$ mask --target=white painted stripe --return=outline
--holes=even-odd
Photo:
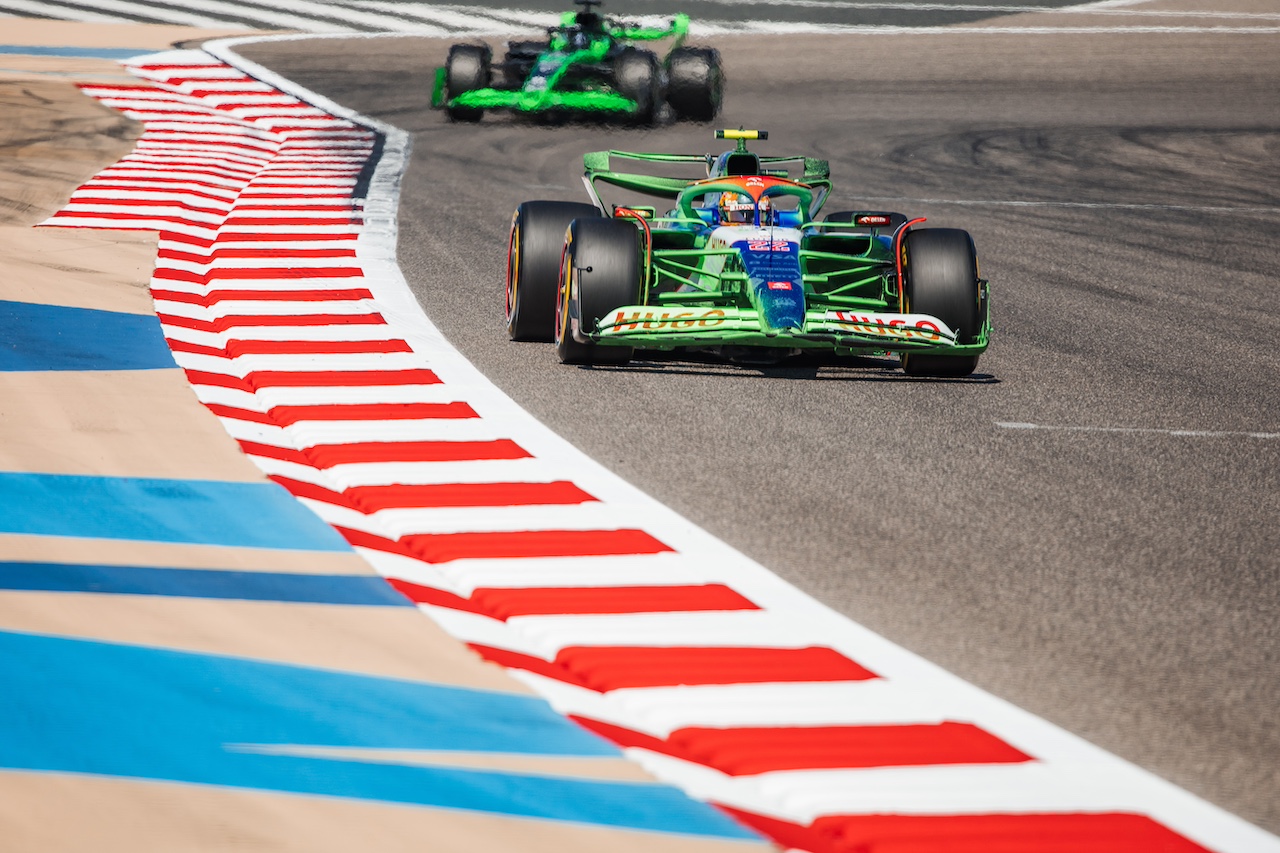
[[[195,208],[220,209],[226,212],[233,208],[229,200],[223,201],[197,195],[188,191],[178,190],[96,188],[91,186],[84,190],[77,192],[73,199],[83,196],[122,202],[117,208],[122,212],[128,212],[134,205],[126,202],[172,202],[184,209]]]
[[[1037,762],[996,766],[950,766],[772,773],[756,777],[732,777],[686,761],[641,750],[627,750],[629,754],[661,778],[677,778],[694,796],[805,824],[823,815],[896,814],[962,814],[1131,811],[1146,813],[1171,811],[1162,796],[1172,793],[1163,785],[1153,792],[1150,777],[1142,773],[1110,772],[1089,761],[1049,765]],[[1186,823],[1162,817],[1171,824]]]
[[[150,178],[164,178],[188,181],[196,187],[211,186],[237,190],[246,183],[244,179],[223,177],[205,172],[192,172],[179,169],[157,169],[145,164],[134,166],[123,164],[110,168],[99,173],[96,178],[100,179],[117,178],[129,180],[138,180]]]
[[[377,0],[363,0],[349,5],[360,8],[379,11],[411,18],[415,20],[441,25],[427,28],[435,34],[441,35],[467,33],[495,33],[506,32],[512,29],[508,20],[497,19],[488,13],[491,11],[479,6],[465,7],[448,7],[420,4],[381,2]],[[541,15],[546,22],[541,29],[558,23],[558,15]]]
[[[133,177],[99,176],[94,179],[95,183],[88,186],[96,186],[98,182],[118,187],[155,189],[159,187],[171,187],[176,192],[186,191],[214,196],[217,198],[207,200],[215,204],[220,199],[233,202],[239,193],[234,187],[218,186],[206,183],[193,181],[177,181],[170,183],[159,184],[155,181]]]
[[[356,35],[367,29],[422,35],[471,34],[516,34],[552,25],[558,16],[515,9],[479,11],[465,6],[391,3],[380,0],[354,0],[344,3],[293,2],[288,11],[264,4],[229,3],[222,0],[184,0],[180,3],[144,4],[119,0],[88,0],[93,10],[51,2],[5,0],[3,7],[72,19],[115,22],[127,20],[123,15],[140,15],[156,21],[204,26],[224,26],[292,28],[312,32]],[[741,33],[847,33],[880,35],[919,34],[1078,34],[1111,33],[1150,34],[1174,33],[1271,34],[1277,29],[1260,25],[1280,18],[1274,13],[1219,10],[1137,9],[1106,3],[1054,8],[1024,5],[869,2],[841,2],[829,0],[707,0],[735,7],[868,11],[967,12],[989,15],[1029,13],[1060,18],[1087,15],[1135,20],[1191,20],[1260,22],[1255,26],[1069,26],[980,26],[972,25],[920,26],[861,25],[798,21],[695,21],[695,35],[729,35]],[[644,20],[656,24],[664,21],[647,15]]]
[[[455,12],[441,9],[438,15],[435,8],[409,3],[354,2],[342,4],[346,7],[375,12],[387,13],[406,21],[412,21],[417,27],[416,33],[426,36],[446,36],[457,32],[461,28],[435,25],[443,23],[448,19],[469,17],[466,12]]]
[[[278,317],[282,318],[320,314],[351,316],[365,316],[379,313],[377,304],[370,300],[311,302],[270,302],[264,301],[242,302],[226,300],[207,307],[181,302],[157,299],[157,310],[170,316],[212,321],[231,316],[250,316],[263,319]],[[348,356],[353,359],[348,364],[365,364],[364,369],[373,369],[378,359],[368,356],[363,360]],[[220,280],[215,277],[212,281],[223,281],[234,283],[237,279]],[[305,357],[293,356],[300,359]],[[336,358],[329,359],[336,362]]]
[[[680,728],[863,726],[884,725],[935,724],[948,721],[966,722],[982,715],[981,703],[966,703],[961,696],[939,693],[920,685],[908,687],[881,679],[852,682],[770,684],[705,685],[617,690],[604,694],[532,673],[522,673],[520,679],[546,698],[558,712],[601,720],[664,739]],[[458,594],[467,595],[466,589],[457,589]]]
[[[8,11],[26,13],[40,17],[51,17],[93,23],[116,23],[137,24],[132,18],[120,15],[113,15],[103,11],[92,11],[74,6],[65,6],[53,0],[3,0],[0,4],[0,8]]]
[[[1097,2],[1089,2],[1070,7],[1065,7],[1080,12],[1088,12],[1101,9],[1119,8],[1140,5],[1151,2],[1153,0],[1097,0]]]
[[[1280,431],[1235,431],[1192,429],[1149,428],[1131,427],[1099,427],[1064,425],[1045,425],[1021,422],[996,422],[996,426],[1005,430],[1104,433],[1135,435],[1161,435],[1184,438],[1217,438],[1280,439]]]
[[[537,459],[493,460],[474,462],[373,463],[341,465],[319,471],[315,469],[303,469],[295,464],[266,457],[255,457],[254,461],[266,472],[324,485],[334,491],[363,486],[448,484],[502,482],[538,482],[553,479],[559,472]],[[510,561],[500,561],[508,571],[515,569]],[[466,569],[461,560],[454,567],[461,571]],[[531,577],[527,574],[522,582],[527,585]],[[466,561],[470,566],[482,561]],[[586,558],[556,558],[579,560]]]
[[[345,32],[354,32],[351,28],[332,22],[319,22],[312,18],[301,15],[290,14],[286,9],[299,8],[292,2],[282,9],[271,9],[239,2],[220,2],[220,0],[181,0],[181,5],[216,15],[228,22],[258,21],[270,26],[255,28],[262,29],[294,29],[306,31],[318,31],[338,33]]]
[[[733,570],[721,570],[718,564],[674,552],[664,552],[659,554],[588,557],[529,558],[518,561],[491,559],[460,560],[431,570],[447,573],[458,592],[467,594],[479,587],[525,588],[532,587],[568,587],[678,585],[709,583],[734,584]],[[410,561],[406,561],[384,574],[416,581]],[[556,474],[543,465],[544,477],[552,478]],[[525,474],[519,481],[531,481],[532,475]],[[517,477],[531,468],[516,471]],[[490,481],[507,481],[502,476]],[[468,472],[464,470],[459,472],[464,477]]]
[[[168,168],[179,166],[194,167],[204,170],[212,169],[231,177],[244,178],[256,174],[261,168],[260,164],[246,158],[234,158],[226,156],[192,156],[185,152],[158,152],[140,152],[123,159],[120,163],[140,164],[146,166],[158,166]]]
[[[384,577],[396,577],[426,586],[444,590],[458,592],[450,587],[453,582],[448,575],[447,566],[432,566],[421,561],[373,549],[357,546],[354,550]],[[412,575],[401,573],[412,571]]]
[[[305,447],[373,441],[379,442],[487,441],[511,437],[500,425],[479,418],[461,419],[430,419],[394,421],[333,421],[315,420],[299,421],[283,428],[245,422],[238,425],[228,424],[228,429],[235,437],[275,444],[279,446]],[[255,431],[251,427],[259,427],[262,431]]]
[[[1083,14],[1134,17],[1182,17],[1240,19],[1280,20],[1279,14],[1229,11],[1206,11],[1169,9],[1139,10],[1128,8],[1151,0],[1124,0],[1059,7],[1036,5],[1018,5],[969,3],[891,2],[863,2],[859,0],[700,0],[705,3],[723,5],[736,9],[756,7],[810,8],[823,10],[937,12],[973,12],[987,14],[1079,15]]]
[[[761,648],[803,648],[815,645],[831,645],[821,626],[811,626],[764,611],[757,611],[557,617],[521,617],[505,623],[479,614],[428,605],[419,605],[449,633],[465,641],[494,646],[551,659],[563,648],[581,646],[631,646]]]
[[[305,234],[335,236],[347,235],[353,233],[353,226],[347,223],[329,224],[271,224],[234,222],[228,221],[218,232],[221,237],[233,237],[238,234],[251,235],[262,235],[277,234],[288,235]],[[305,216],[281,218],[301,219],[305,221]],[[238,218],[234,211],[231,218]]]
[[[453,402],[458,394],[458,389],[447,389],[441,385],[404,385],[400,386],[346,386],[326,388],[320,387],[275,387],[260,389],[257,393],[258,405],[267,408],[280,405],[290,406],[305,405],[331,405],[372,403]],[[213,390],[216,386],[197,386],[199,398],[203,401],[223,402],[221,395]],[[387,471],[377,482],[394,482],[394,471]],[[407,466],[405,476],[413,476],[412,468]],[[422,463],[430,465],[440,465],[446,463]],[[238,403],[227,404],[250,408]],[[218,388],[218,392],[229,390]]]
[[[525,506],[389,509],[367,514],[332,505],[313,508],[325,521],[395,539],[412,534],[493,533],[555,531],[582,531],[642,528],[652,521],[641,508],[591,502],[561,506]],[[583,626],[575,621],[574,630],[580,632],[622,630],[626,627],[611,622],[606,626]]]
[[[777,35],[828,34],[888,36],[917,35],[969,36],[1006,35],[1103,35],[1112,34],[1135,35],[1198,34],[1241,35],[1272,35],[1280,32],[1280,27],[1264,26],[1230,27],[1226,26],[1131,25],[1127,26],[1031,26],[978,26],[974,25],[922,26],[820,24],[777,21],[753,21],[738,23],[704,23],[691,26],[691,32],[697,36],[752,34]]]
[[[200,222],[214,226],[223,221],[224,216],[219,213],[193,209],[187,206],[178,204],[118,205],[77,202],[73,196],[72,200],[63,207],[63,212],[94,213],[106,216],[113,214],[119,215],[161,217],[167,216],[180,217],[190,222]]]
[[[348,258],[308,257],[220,257],[205,263],[174,259],[163,259],[157,266],[157,271],[176,270],[199,274],[250,269],[258,270],[285,269],[293,270],[316,269],[335,269],[354,272],[350,277],[305,279],[285,278],[228,279],[227,281],[245,282],[245,286],[226,284],[213,288],[201,284],[173,281],[172,286],[158,285],[167,290],[180,290],[201,295],[224,290],[297,291],[326,290],[340,291],[360,288],[361,270]]]
[[[287,448],[293,448],[369,442],[487,441],[512,437],[501,426],[482,419],[435,419],[431,420],[330,422],[326,421],[306,421],[282,427],[244,421],[226,422],[225,427],[233,437]]]
[[[362,354],[355,356],[349,354],[267,355],[245,355],[234,358],[226,358],[182,352],[173,354],[182,368],[242,377],[254,372],[270,371],[303,373],[318,371],[406,370],[428,367],[424,361],[412,353],[391,353],[380,356],[373,354]],[[272,429],[263,425],[262,429]]]
[[[397,15],[391,15],[351,8],[329,3],[311,2],[311,0],[290,0],[289,9],[298,12],[309,13],[317,17],[335,18],[363,28],[387,32],[438,34],[432,30],[424,28],[421,24],[408,21]],[[316,21],[309,29],[316,32],[332,31],[332,24]],[[251,2],[246,4],[258,9],[259,3]]]
[[[922,205],[929,204],[966,206],[1027,207],[1033,208],[1044,207],[1125,210],[1157,210],[1214,213],[1280,213],[1280,206],[1232,206],[1186,205],[1155,203],[1080,202],[1062,201],[984,200],[893,197],[862,197],[866,202],[903,202]]]
[[[140,20],[154,23],[173,24],[197,27],[220,28],[224,22],[180,10],[160,9],[149,3],[137,3],[124,0],[87,0],[84,5],[89,6],[99,13],[116,13],[119,17],[115,19],[135,24]],[[64,5],[53,2],[46,14],[56,11],[82,21],[79,3],[73,5]]]
[[[385,325],[333,326],[246,326],[220,332],[208,332],[162,323],[164,334],[172,339],[221,348],[233,341],[377,341],[389,339],[390,331]]]
[[[266,242],[247,239],[245,232],[236,232],[208,247],[190,244],[178,239],[165,238],[160,241],[160,249],[181,252],[205,259],[212,263],[230,263],[234,261],[259,261],[264,262],[275,260],[264,253],[277,250],[282,252],[316,250],[341,254],[330,257],[308,258],[304,256],[297,258],[299,262],[306,260],[330,260],[335,267],[346,267],[353,258],[348,254],[354,247],[354,236],[330,235],[317,239],[284,239]],[[160,268],[179,261],[162,258],[157,266]],[[243,251],[250,253],[246,258],[235,257],[230,253]],[[272,289],[263,284],[263,289]]]
[[[181,222],[161,220],[123,220],[118,218],[100,217],[60,217],[56,214],[37,225],[44,226],[73,227],[130,230],[153,231],[167,230],[207,239],[217,235],[214,229],[202,228]]]

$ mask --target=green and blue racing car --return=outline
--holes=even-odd
[[[445,66],[436,70],[431,105],[444,109],[453,121],[478,122],[486,110],[504,110],[547,117],[586,116],[612,118],[649,125],[670,113],[680,120],[711,121],[719,111],[723,96],[723,75],[719,54],[715,49],[684,46],[689,26],[688,15],[677,15],[664,27],[646,27],[623,22],[598,14],[599,0],[574,0],[581,10],[564,14],[559,25],[549,29],[546,41],[510,41],[503,61],[495,64],[488,44],[456,44],[450,48]],[[671,38],[671,48],[663,59],[637,44]]]
[[[561,361],[576,364],[626,363],[636,350],[708,350],[736,361],[764,363],[809,350],[854,356],[896,355],[907,375],[961,377],[973,374],[990,337],[988,282],[981,277],[973,240],[963,229],[918,227],[925,219],[877,210],[845,210],[817,218],[832,188],[828,162],[817,158],[761,156],[747,148],[747,140],[767,139],[766,131],[717,130],[717,138],[738,140],[735,148],[714,156],[603,151],[586,154],[584,182],[593,202],[526,201],[515,210],[510,233],[506,290],[506,323],[512,340],[554,340]],[[599,192],[605,186],[674,202],[667,210],[632,203],[606,206]],[[616,162],[642,163],[668,171],[697,166],[706,176],[673,177],[614,170]]]

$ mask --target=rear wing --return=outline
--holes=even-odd
[[[614,150],[588,152],[584,157],[584,183],[593,202],[603,211],[607,212],[595,186],[596,181],[659,198],[675,199],[687,187],[710,176],[712,165],[717,158],[713,155],[694,155],[630,152]],[[761,174],[791,179],[808,185],[819,191],[816,197],[820,203],[832,187],[828,160],[799,156],[787,157],[758,157]],[[613,159],[648,163],[701,164],[706,172],[704,177],[686,178],[634,173],[614,170]],[[799,171],[799,175],[792,176],[792,170]]]

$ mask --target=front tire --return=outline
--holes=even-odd
[[[488,87],[490,82],[491,52],[488,46],[465,44],[457,44],[450,47],[446,63],[445,95],[446,103],[463,93]],[[482,119],[483,109],[458,106],[448,106],[445,111],[451,120],[459,122],[477,122]]]
[[[675,112],[678,119],[701,122],[711,121],[719,112],[723,97],[723,74],[718,51],[707,48],[682,48],[672,51],[668,61],[668,78],[667,101]]]
[[[905,310],[909,313],[928,314],[939,318],[956,332],[958,343],[973,343],[980,333],[984,322],[976,253],[971,236],[965,231],[957,229],[924,229],[906,233],[903,245]],[[978,355],[960,356],[902,353],[900,359],[905,373],[911,376],[962,377],[973,374],[978,362]]]
[[[506,293],[506,320],[509,337],[517,341],[552,341],[555,334],[555,316],[559,279],[560,262],[566,231],[571,221],[580,218],[597,218],[602,215],[595,206],[582,203],[554,201],[527,201],[518,206],[513,216],[509,242]]]
[[[574,220],[566,234],[560,273],[560,292],[557,307],[556,338],[557,352],[563,364],[626,364],[633,355],[633,347],[604,345],[574,339],[575,328],[584,332],[594,331],[601,320],[620,307],[637,304],[640,300],[641,259],[637,228],[627,222],[598,218]]]
[[[627,48],[617,56],[614,67],[615,85],[618,93],[636,102],[637,106],[632,118],[638,124],[652,124],[656,118],[658,109],[663,99],[662,70],[656,55],[649,51]]]

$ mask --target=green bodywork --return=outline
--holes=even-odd
[[[632,42],[673,39],[666,56],[682,45],[688,33],[689,16],[677,14],[667,28],[658,28],[618,25],[604,18],[600,33],[593,33],[586,44],[572,50],[566,34],[574,24],[575,12],[565,12],[560,27],[551,29],[548,48],[537,57],[528,76],[519,89],[481,88],[462,93],[449,100],[446,90],[446,68],[436,68],[432,97],[433,108],[458,107],[482,109],[508,109],[520,112],[531,113],[559,110],[582,112],[623,114],[635,113],[639,107],[635,101],[615,91],[602,81],[587,81],[581,89],[564,88],[565,78],[575,66],[598,65],[604,63],[622,46]]]
[[[837,354],[868,355],[909,352],[953,356],[976,355],[986,350],[991,327],[985,310],[989,284],[980,278],[977,297],[984,322],[973,339],[961,343],[945,324],[918,326],[900,306],[897,232],[908,224],[900,215],[896,227],[848,222],[823,222],[816,220],[832,186],[828,161],[809,157],[759,157],[758,174],[779,179],[766,193],[777,204],[787,199],[793,208],[775,233],[798,241],[799,281],[803,288],[803,323],[785,328],[770,326],[762,302],[770,295],[752,282],[739,247],[712,244],[714,228],[699,201],[726,191],[741,190],[740,179],[719,172],[729,154],[748,153],[740,140],[737,150],[719,156],[598,151],[584,155],[585,181],[592,199],[603,212],[609,210],[600,197],[600,184],[675,202],[662,216],[655,207],[624,205],[624,216],[635,222],[643,245],[640,304],[619,307],[586,329],[578,318],[577,336],[586,342],[654,349],[730,346],[834,350]],[[709,177],[681,178],[615,171],[616,160],[657,164],[704,164]]]

